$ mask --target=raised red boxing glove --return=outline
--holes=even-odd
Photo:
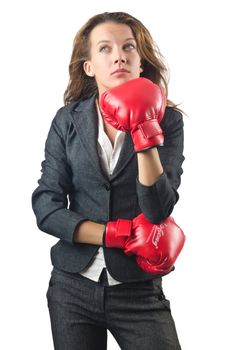
[[[136,260],[137,264],[145,271],[154,274],[164,274],[170,272],[174,265],[174,264],[184,245],[185,240],[185,236],[181,228],[177,225],[172,217],[169,217],[160,224],[157,225],[153,224],[145,218],[142,213],[133,220],[133,225],[136,229],[132,238],[126,242],[124,252],[129,255],[133,254],[137,254]]]
[[[144,151],[150,148],[163,145],[164,141],[162,130],[159,124],[163,117],[166,105],[166,98],[163,89],[148,79],[144,78],[135,78],[137,79],[130,80],[118,86],[112,88],[106,91],[101,95],[100,102],[100,108],[104,119],[116,129],[124,131],[130,131],[134,144],[134,151],[139,152]]]

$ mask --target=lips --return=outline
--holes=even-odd
[[[116,70],[112,73],[110,74],[113,75],[119,73],[131,73],[127,70],[122,68],[120,68]]]

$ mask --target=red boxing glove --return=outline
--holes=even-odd
[[[100,102],[100,108],[104,119],[115,128],[124,131],[130,131],[134,144],[134,151],[139,152],[144,151],[150,148],[163,145],[164,139],[159,123],[161,122],[165,111],[166,103],[166,98],[163,89],[148,79],[144,78],[136,78],[106,91],[101,95]]]
[[[149,260],[142,257],[137,256],[136,259],[137,265],[146,272],[152,274],[157,275],[162,275],[167,274],[173,269],[174,263],[163,261],[161,264],[157,264]]]
[[[130,237],[132,233],[132,220],[120,219],[116,220],[118,221],[110,221],[106,224],[105,229],[103,236],[103,246],[110,248],[114,247],[115,248],[124,248],[127,241]]]
[[[157,225],[153,224],[145,218],[142,213],[133,220],[133,224],[136,228],[133,237],[129,240],[126,243],[124,252],[129,255],[133,254],[133,253],[137,255],[136,260],[137,264],[145,271],[154,274],[164,274],[170,272],[174,265],[174,264],[184,245],[185,240],[185,236],[181,228],[177,225],[172,217],[169,217],[160,224]]]

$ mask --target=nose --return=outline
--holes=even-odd
[[[122,57],[115,59],[114,63],[117,63],[115,64],[120,63],[126,64],[127,60],[126,57]]]
[[[126,64],[127,60],[126,58],[120,58],[114,61],[114,63],[117,63],[115,64],[120,63]]]
[[[127,63],[127,59],[125,54],[122,50],[118,49],[116,50],[115,51],[115,56],[114,63],[116,64],[121,63],[125,64]]]

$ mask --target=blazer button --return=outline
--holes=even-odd
[[[105,183],[104,186],[108,192],[109,190],[110,192],[111,186],[111,185],[107,183]]]

